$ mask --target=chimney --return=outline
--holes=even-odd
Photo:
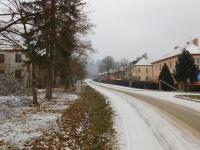
[[[199,47],[199,41],[196,37],[193,41],[193,44]]]
[[[179,48],[179,46],[175,46],[174,48],[175,50]]]

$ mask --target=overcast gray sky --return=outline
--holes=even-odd
[[[93,11],[91,15],[91,21],[97,25],[94,31],[96,33],[91,38],[93,42],[94,48],[98,49],[98,53],[94,56],[97,58],[101,58],[107,55],[111,55],[118,59],[122,57],[126,57],[131,60],[142,54],[146,52],[152,57],[158,57],[171,50],[173,50],[173,47],[177,45],[182,44],[196,37],[200,37],[200,0],[89,0],[89,9]]]

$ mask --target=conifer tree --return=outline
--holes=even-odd
[[[170,85],[171,86],[173,86],[174,82],[172,75],[170,72],[170,71],[166,63],[163,65],[163,66],[159,76],[159,80],[161,80]],[[172,88],[162,82],[161,83],[161,89],[167,91],[172,90]]]
[[[195,63],[194,59],[190,53],[185,49],[183,49],[182,54],[181,53],[178,57],[178,60],[176,64],[175,71],[175,75],[174,75],[176,80],[179,82],[183,82],[185,85],[185,91],[187,86],[187,82],[189,79],[191,83],[195,82],[197,79],[197,73],[198,69]]]
[[[45,67],[47,81],[46,86],[47,92],[46,97],[50,100],[52,99],[53,77],[53,73],[55,73],[57,68],[58,72],[63,72],[62,76],[66,78],[71,75],[70,71],[72,67],[71,62],[75,57],[77,62],[80,62],[80,58],[87,59],[88,52],[93,50],[90,41],[86,40],[85,37],[91,30],[93,26],[89,21],[85,7],[87,3],[82,0],[32,0],[28,1],[24,0],[9,0],[10,5],[8,5],[8,14],[0,14],[0,16],[10,16],[11,19],[8,21],[1,19],[2,23],[0,27],[0,41],[6,43],[3,45],[11,44],[20,49],[22,49],[24,54],[29,58],[28,64],[30,64],[32,71],[32,87],[34,103],[37,104],[37,96],[36,89],[37,85],[36,80],[36,74],[35,69],[37,61],[37,58],[42,56]],[[55,68],[59,65],[62,67]],[[79,66],[84,67],[84,64]]]

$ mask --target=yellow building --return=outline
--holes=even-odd
[[[131,67],[132,80],[135,81],[152,81],[152,67],[151,62],[150,60],[143,57],[142,59],[141,59],[135,64]]]
[[[131,81],[152,81],[152,68],[151,61],[148,59],[144,57],[140,58],[139,60],[132,62],[129,66],[124,69],[125,75],[125,79]]]

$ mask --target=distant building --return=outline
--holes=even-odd
[[[125,79],[131,81],[152,81],[152,69],[151,60],[148,58],[146,57],[142,57],[138,59],[137,60],[132,62],[129,66],[125,68]]]
[[[159,78],[159,75],[161,71],[162,67],[164,64],[165,63],[167,64],[172,75],[175,71],[175,69],[176,63],[178,59],[178,55],[180,55],[181,54],[183,49],[185,48],[186,50],[190,52],[190,53],[193,57],[195,60],[195,62],[199,69],[200,69],[200,54],[199,41],[198,39],[194,39],[192,42],[188,42],[183,46],[176,46],[174,49],[174,50],[169,53],[158,59],[153,61],[152,64],[153,81],[158,82]],[[200,85],[200,82],[197,82],[194,84],[199,85]]]
[[[116,71],[112,71],[110,74],[110,80],[124,80],[124,68],[120,68],[120,70]]]
[[[20,50],[10,49],[0,49],[0,74],[5,74],[21,83],[21,85],[27,88],[30,88],[32,83],[32,77],[31,68],[31,64],[28,69],[27,65],[25,63],[28,59]],[[36,66],[36,73],[37,87],[40,88],[44,88],[46,87],[47,73],[46,66],[43,62],[39,63],[39,61]],[[64,79],[59,74],[54,72],[53,77],[53,85],[54,87],[58,87],[63,86],[64,82]]]
[[[131,65],[130,65],[124,68],[124,79],[128,81],[131,81],[132,79],[131,69]]]
[[[134,65],[135,64],[142,58],[139,58],[135,60],[130,63],[129,64],[129,65],[124,68],[124,76],[125,80],[130,81],[132,80],[132,68]]]
[[[107,74],[107,72],[103,72],[105,73],[99,73],[97,74],[97,78],[99,81],[106,80],[108,79]]]
[[[132,70],[131,74],[133,82],[134,81],[152,81],[152,69],[151,60],[150,60],[147,58],[142,57],[144,58],[141,59],[131,67],[131,72]]]
[[[18,80],[24,87],[27,87],[29,83],[29,74],[27,69],[23,61],[24,60],[26,60],[26,56],[21,53],[22,52],[18,50],[8,49],[0,49],[0,74],[6,74],[14,79]]]

